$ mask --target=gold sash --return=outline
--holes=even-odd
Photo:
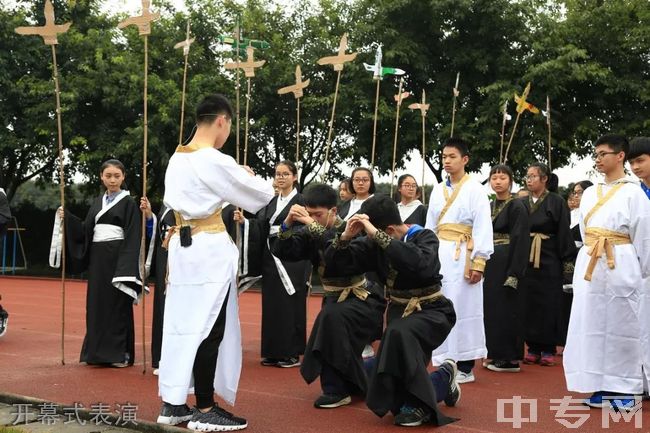
[[[340,293],[337,302],[338,303],[345,301],[351,293],[356,296],[359,300],[365,301],[370,293],[369,291],[365,289],[366,283],[366,279],[364,278],[360,281],[352,285],[345,287],[340,287],[327,285],[323,283],[323,289],[326,294],[333,293]]]
[[[631,240],[628,234],[621,233],[606,229],[594,227],[588,227],[585,231],[585,245],[589,247],[587,254],[591,257],[584,278],[585,280],[590,281],[598,259],[605,253],[609,269],[615,269],[614,245],[630,244]]]
[[[469,278],[469,273],[471,261],[471,252],[473,251],[474,245],[472,237],[472,226],[462,224],[450,223],[443,224],[439,224],[437,234],[440,239],[453,242],[455,243],[454,261],[458,261],[460,257],[461,245],[466,242],[467,243],[466,250],[466,258],[464,274],[465,278]]]
[[[503,233],[494,232],[493,235],[493,242],[495,246],[498,245],[509,245],[510,241],[510,237],[509,234]]]
[[[529,262],[532,263],[534,268],[538,270],[540,266],[541,254],[542,240],[550,239],[550,236],[542,233],[532,232],[531,231],[530,236],[532,238],[530,251]]]
[[[174,211],[176,225],[169,228],[166,236],[162,244],[163,248],[167,249],[169,241],[174,234],[183,226],[190,226],[192,235],[202,232],[211,233],[220,233],[226,231],[226,228],[222,218],[222,209],[220,208],[214,213],[206,218],[198,219],[185,220],[180,213]]]
[[[449,209],[460,192],[461,189],[464,184],[471,177],[467,174],[466,174],[456,186],[451,196],[449,196],[446,186],[443,184],[442,186],[443,190],[443,194],[445,198],[446,202],[438,217],[437,224],[439,225],[442,219]]]
[[[408,316],[416,311],[422,311],[421,302],[429,303],[434,301],[444,296],[441,291],[439,291],[432,294],[420,297],[403,298],[397,297],[390,295],[390,301],[400,305],[406,305],[405,309],[402,315],[402,319],[403,318]]]

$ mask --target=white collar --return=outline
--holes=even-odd
[[[422,203],[420,200],[416,199],[414,199],[414,200],[405,205],[402,202],[398,203],[398,207],[407,208],[420,206]]]

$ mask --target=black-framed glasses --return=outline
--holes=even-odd
[[[602,159],[603,158],[607,155],[613,154],[617,154],[620,152],[612,151],[607,151],[609,152],[602,151],[604,152],[599,152],[592,154],[593,159],[598,160]]]

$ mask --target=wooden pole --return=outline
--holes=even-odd
[[[148,34],[144,35],[144,95],[143,99],[144,107],[144,124],[143,137],[144,135],[142,170],[143,175],[142,180],[142,193],[143,197],[147,198],[147,166],[148,134],[148,41]],[[145,374],[147,369],[146,360],[147,360],[146,351],[146,347],[145,312],[146,298],[145,294],[147,285],[147,278],[145,266],[146,252],[146,214],[142,211],[141,226],[140,267],[140,272],[142,280],[142,338],[143,360],[143,374]]]
[[[509,150],[512,143],[521,114],[521,113],[518,112],[510,137],[504,156],[503,163],[507,164]]]
[[[507,119],[507,100],[504,105],[503,113],[502,126],[500,138],[500,151],[499,164],[503,163],[503,152],[505,137],[505,130]]]
[[[239,165],[240,162],[240,65],[240,56],[239,56],[241,33],[240,27],[241,23],[241,18],[238,14],[237,21],[236,36],[236,40],[237,46],[235,51],[236,53],[236,122],[236,160]],[[237,230],[238,235],[240,230]],[[243,163],[246,165],[246,162]]]
[[[377,79],[375,103],[374,115],[373,120],[373,139],[372,143],[371,164],[371,170],[374,170],[375,162],[375,155],[376,143],[377,131],[378,109],[379,98],[380,90],[380,84],[381,80]]]
[[[300,160],[300,156],[299,158],[300,153],[299,148],[300,150],[300,143],[299,145],[300,140],[299,136],[300,132],[300,98],[296,98],[297,100],[297,104],[296,113],[297,119],[296,140],[296,155],[295,160],[297,165],[298,164]]]
[[[51,47],[53,63],[53,78],[55,86],[56,109],[58,137],[58,148],[59,164],[60,196],[61,208],[65,210],[65,197],[64,190],[65,186],[64,165],[61,112],[60,99],[60,92],[58,76],[58,69],[55,46],[53,43]],[[65,280],[66,260],[65,237],[65,221],[61,228],[61,297],[62,301],[61,318],[61,364],[65,366],[65,318],[66,296]]]
[[[189,50],[189,46],[186,48],[184,48],[184,67],[182,87],[181,113],[180,123],[179,146],[182,145],[183,139],[184,118],[185,106],[186,88],[186,84],[188,64]],[[185,43],[189,43],[190,24],[188,20],[187,27],[186,39]]]
[[[547,108],[546,113],[547,117],[548,135],[548,163],[549,171],[552,171],[552,155],[551,157],[552,143],[551,138],[552,132],[551,117],[550,104],[550,100],[547,94]]]
[[[460,72],[458,72],[457,75],[455,86],[453,90],[452,116],[451,129],[450,137],[454,138],[453,137],[455,122],[456,105],[457,101],[457,97],[459,93],[458,89]]]
[[[329,128],[326,147],[325,158],[323,166],[323,172],[322,179],[325,183],[327,171],[327,167],[329,155],[329,151],[331,146],[332,135],[337,101],[339,87],[341,74],[341,69],[337,73],[337,77],[335,89],[334,98],[329,126]]]
[[[425,206],[426,204],[425,178],[426,168],[426,161],[425,163],[426,155],[426,148],[425,131],[425,127],[426,113],[423,109],[422,114],[422,155],[422,198],[422,202]],[[424,95],[424,90],[423,93]]]
[[[403,78],[401,78],[399,84],[398,90],[396,115],[395,128],[394,140],[393,151],[392,168],[391,175],[391,188],[390,192],[391,198],[393,195],[395,177],[396,155],[397,142],[398,140],[399,120],[399,116],[402,97]]]
[[[248,148],[249,116],[249,110],[251,91],[251,80],[250,76],[247,80],[246,108],[245,109],[245,124],[244,147],[244,154],[243,165],[247,165]]]

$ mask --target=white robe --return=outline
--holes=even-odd
[[[591,281],[586,281],[584,277],[590,258],[587,245],[583,246],[578,253],[573,280],[573,299],[567,341],[563,359],[568,391],[588,393],[604,391],[639,394],[643,389],[642,359],[649,361],[647,342],[650,322],[647,312],[643,317],[643,299],[647,304],[648,286],[643,287],[642,278],[650,274],[650,203],[637,184],[630,182],[623,185],[588,221],[588,226],[629,234],[632,244],[614,245],[615,269],[608,269],[605,255],[599,259],[593,272]],[[585,236],[584,218],[598,201],[596,185],[585,190],[580,207],[580,229],[584,240]],[[603,184],[603,196],[612,186]],[[641,343],[645,337],[646,343],[643,356]]]
[[[192,393],[192,370],[197,348],[210,332],[218,316],[227,293],[229,293],[224,336],[219,348],[214,385],[215,392],[230,404],[234,404],[241,370],[242,352],[236,284],[238,252],[228,233],[224,231],[220,233],[200,232],[192,236],[192,246],[184,248],[180,246],[179,236],[174,234],[169,244],[168,264],[169,268],[164,317],[162,348],[159,372],[159,393],[165,402],[176,405],[186,403],[187,393]],[[203,148],[190,153],[175,153],[170,159],[166,174],[164,204],[180,213],[186,219],[196,219],[208,217],[221,208],[224,200],[253,213],[265,206],[275,195],[272,186],[261,178],[251,176],[230,157],[213,148]]]
[[[439,252],[442,277],[442,294],[453,302],[457,320],[446,340],[432,354],[433,365],[440,365],[446,358],[458,361],[479,359],[487,356],[483,315],[483,280],[472,285],[464,277],[466,250],[466,244],[462,243],[459,261],[454,260],[455,242],[440,239]],[[490,205],[487,194],[482,185],[473,179],[469,179],[464,184],[455,200],[439,223],[454,223],[472,226],[472,236],[475,246],[470,258],[481,257],[487,260],[493,252],[493,234]],[[446,202],[442,188],[447,188],[450,197],[454,191],[444,182],[435,186],[430,197],[426,223],[426,227],[437,233],[438,217]]]

